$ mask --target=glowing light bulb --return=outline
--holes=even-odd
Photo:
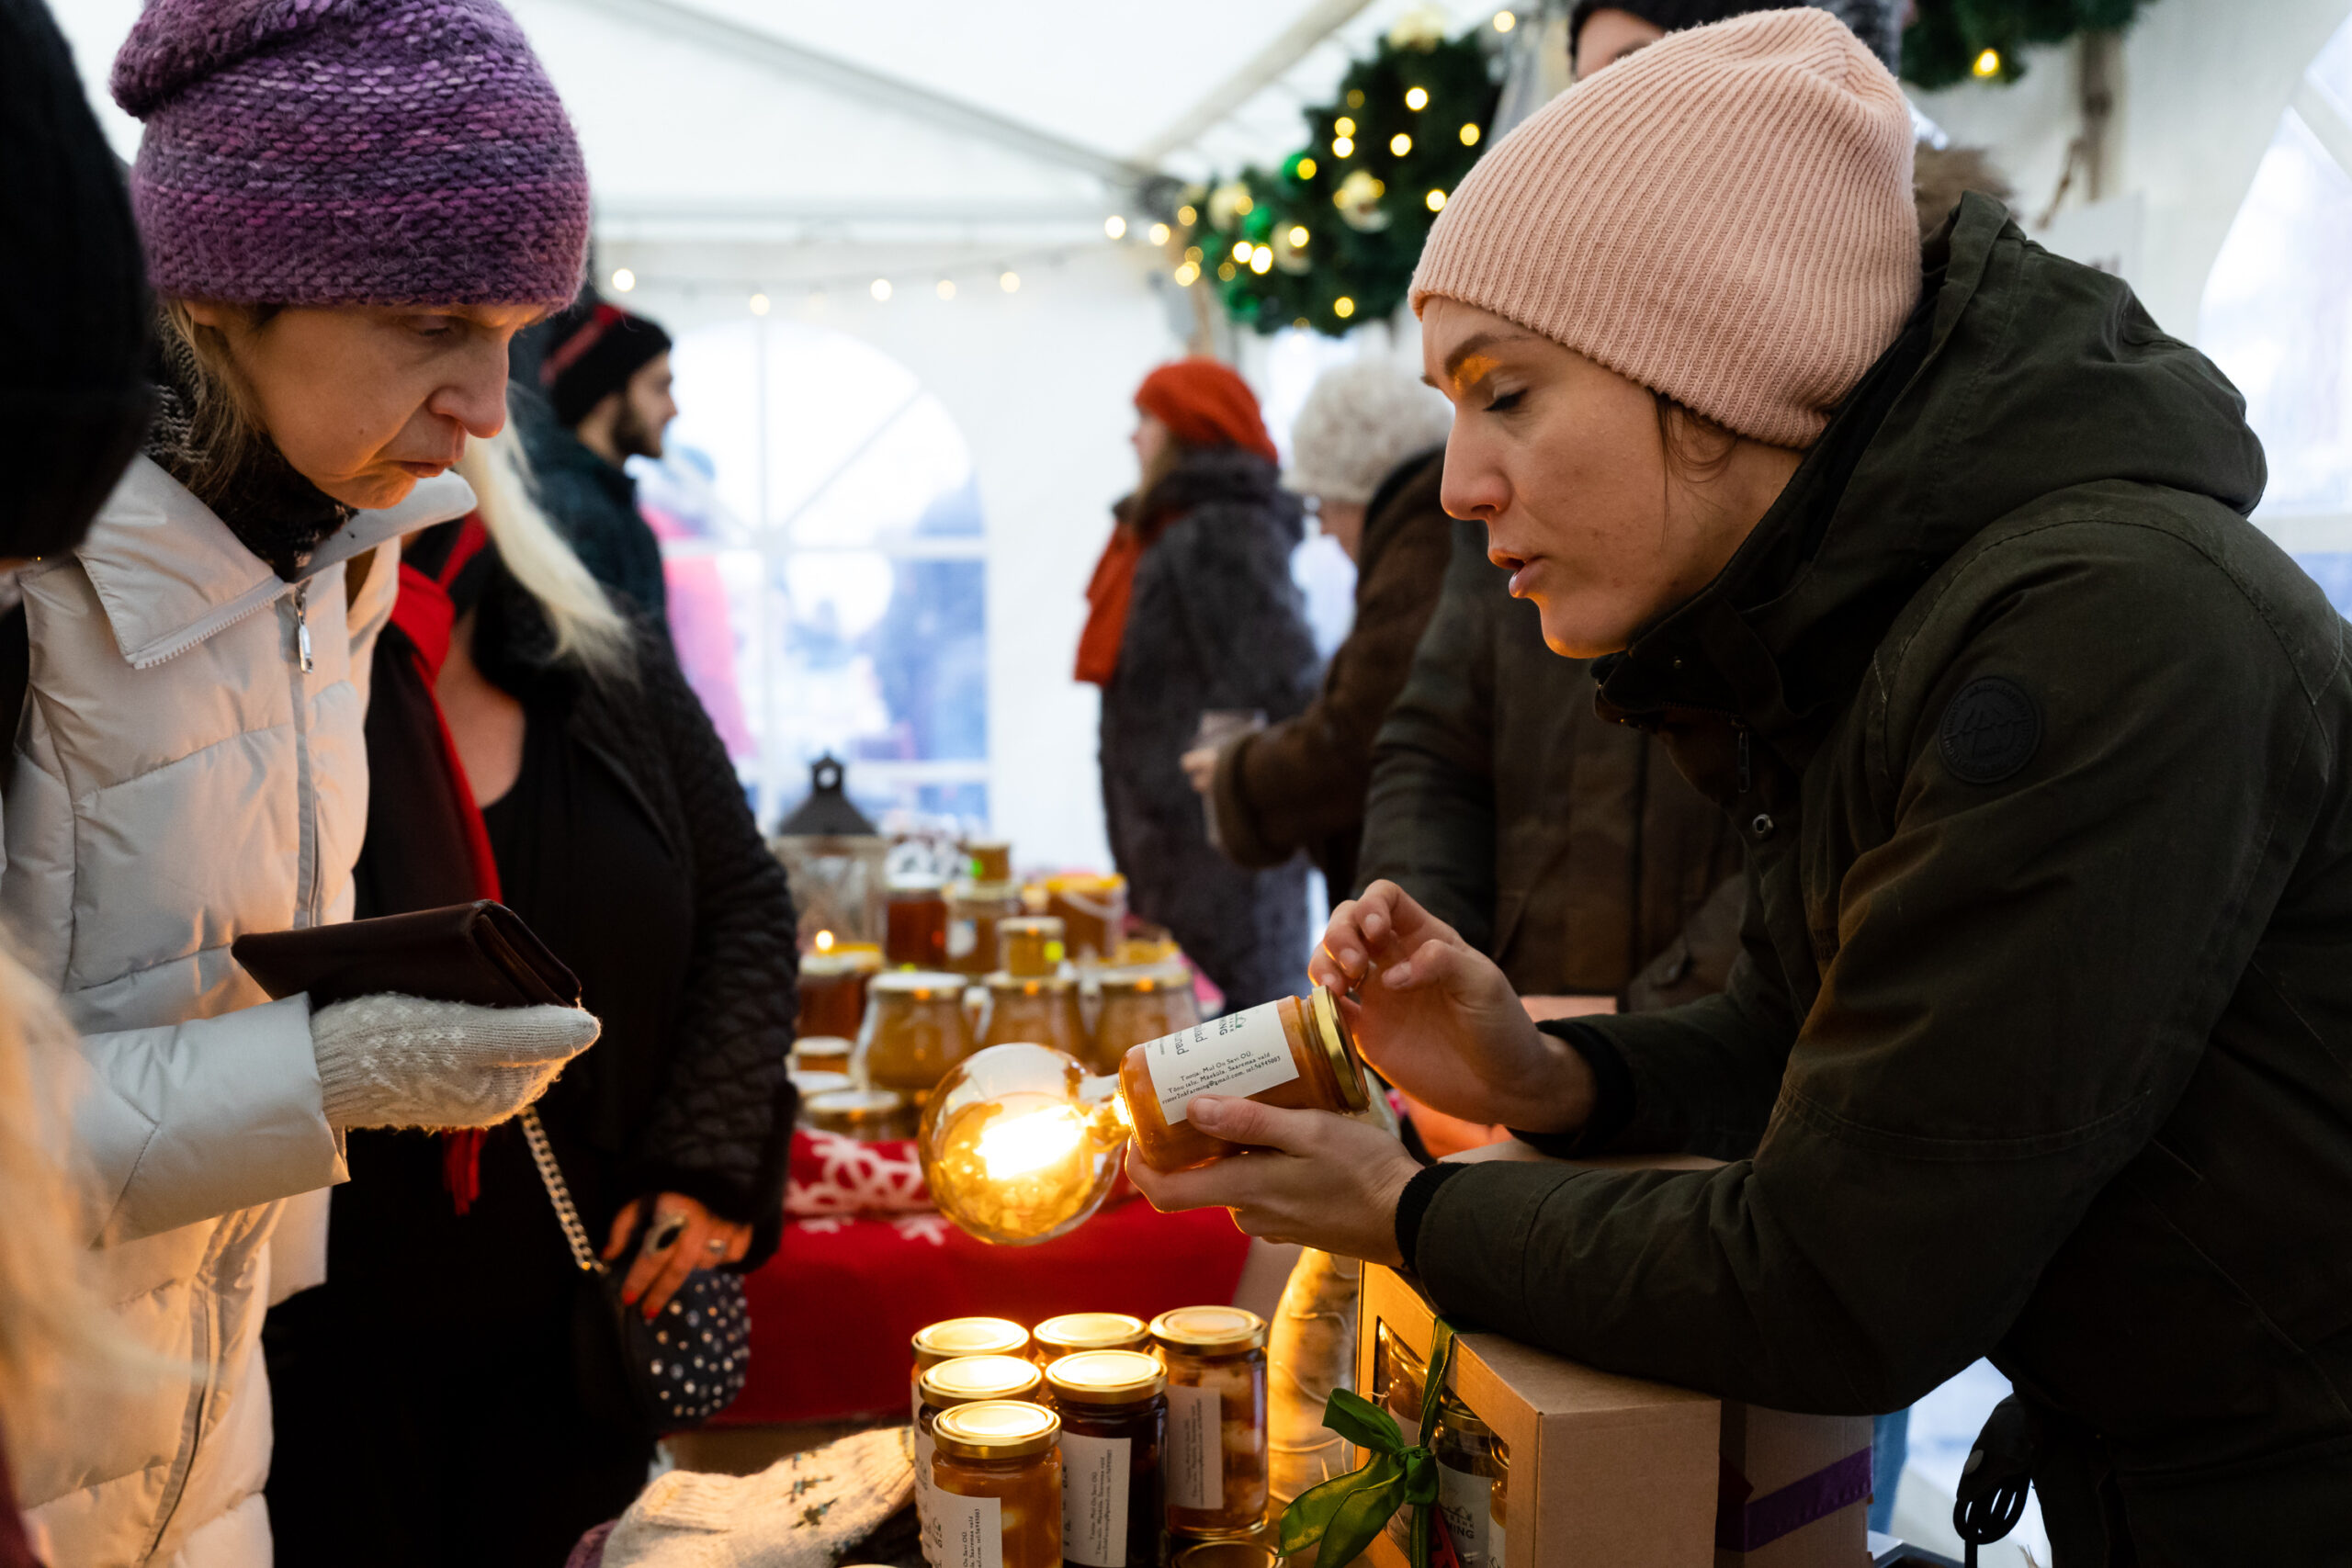
[[[1085,1135],[1085,1121],[1073,1107],[1054,1107],[1001,1120],[985,1128],[977,1138],[977,1152],[990,1180],[1003,1181],[1035,1173],[1069,1155]]]
[[[1189,288],[1201,275],[1201,268],[1194,261],[1187,260],[1177,267],[1172,274],[1173,281],[1180,287]]]
[[[1460,128],[1459,138],[1464,146],[1476,146],[1481,139],[1481,128],[1475,122],[1465,123]]]
[[[1516,25],[1517,18],[1513,13],[1508,10],[1499,12],[1494,17],[1492,26],[1499,33],[1509,33]]]
[[[1366,101],[1364,92],[1359,88],[1348,90],[1345,99],[1347,106],[1351,108],[1361,108]]]
[[[1197,265],[1204,262],[1204,253],[1200,245],[1191,245],[1185,249],[1183,259]]]
[[[633,270],[622,266],[612,273],[610,280],[611,286],[616,292],[624,293],[629,292],[635,288],[637,279]]]
[[[756,316],[766,316],[771,307],[771,301],[765,294],[754,292],[750,298],[748,302],[751,312]]]
[[[1238,215],[1246,216],[1254,209],[1254,199],[1245,192],[1237,197],[1234,204],[1235,210]]]
[[[1065,1233],[1096,1212],[1113,1186],[1130,1128],[1118,1114],[1115,1079],[1088,1077],[1074,1058],[1040,1044],[1015,1043],[989,1048],[963,1060],[942,1079],[925,1110],[918,1144],[926,1182],[940,1209],[958,1226],[985,1241],[1020,1246]]]
[[[1389,147],[1393,155],[1401,157],[1409,153],[1412,146],[1412,139],[1408,134],[1400,132],[1392,137]]]
[[[1217,268],[1217,276],[1221,281],[1231,282],[1238,275],[1237,265],[1233,261],[1228,260],[1220,263]]]
[[[1250,259],[1254,248],[1249,240],[1242,240],[1236,243],[1232,250],[1232,259],[1237,262],[1245,263]]]
[[[1425,203],[1429,210],[1434,213],[1442,210],[1447,199],[1447,194],[1443,189],[1432,188],[1427,193]]]
[[[1331,145],[1335,157],[1344,159],[1351,155],[1354,146],[1353,141],[1345,135],[1335,138]]]
[[[1352,138],[1357,129],[1356,123],[1351,118],[1340,117],[1335,121],[1334,128],[1335,135],[1344,138]]]
[[[878,302],[887,302],[892,296],[893,288],[889,280],[886,278],[876,278],[871,285],[869,291],[872,299]]]
[[[1314,157],[1308,156],[1300,158],[1297,164],[1295,173],[1298,179],[1302,181],[1312,180],[1318,166]]]
[[[1193,226],[1198,220],[1198,213],[1195,208],[1189,203],[1179,208],[1176,215],[1179,223],[1187,228]]]
[[[1021,286],[1021,280],[1017,273],[1007,269],[999,278],[1001,289],[1007,294],[1017,292]]]
[[[1252,251],[1250,260],[1250,270],[1255,274],[1263,275],[1271,268],[1272,261],[1272,254],[1270,247],[1260,245]]]
[[[1408,109],[1417,112],[1425,108],[1429,101],[1429,94],[1425,88],[1417,85],[1408,89],[1405,97],[1405,102]]]
[[[1170,227],[1163,222],[1155,222],[1148,231],[1151,243],[1155,245],[1166,245],[1170,236]]]
[[[1288,232],[1288,241],[1293,247],[1304,247],[1309,243],[1310,238],[1309,231],[1304,225],[1293,225]]]
[[[1351,317],[1356,310],[1355,301],[1349,296],[1341,296],[1334,300],[1333,309],[1335,315],[1344,320]]]
[[[814,939],[813,945],[815,952],[821,953],[829,953],[835,948],[837,938],[829,929],[819,931]]]
[[[1126,231],[1126,221],[1122,215],[1113,214],[1105,219],[1103,226],[1104,232],[1108,238],[1114,240],[1122,238]]]
[[[2002,69],[2002,58],[1997,50],[1988,47],[1981,51],[1973,63],[1972,68],[1973,75],[1980,79],[1988,79],[1998,75]]]

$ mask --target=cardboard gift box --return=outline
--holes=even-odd
[[[1507,1446],[1508,1523],[1500,1534],[1509,1568],[1603,1563],[1617,1568],[1867,1568],[1866,1506],[1870,1490],[1871,1419],[1799,1416],[1727,1402],[1666,1384],[1607,1373],[1475,1328],[1457,1337],[1447,1389]],[[1435,1310],[1412,1280],[1385,1267],[1364,1268],[1356,1355],[1356,1389],[1381,1404],[1378,1344],[1382,1329],[1425,1361],[1435,1324]],[[1408,1568],[1398,1531],[1376,1538],[1362,1560],[1379,1568]]]

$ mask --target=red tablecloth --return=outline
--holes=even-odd
[[[926,1323],[961,1314],[998,1315],[1028,1325],[1062,1312],[1122,1311],[1148,1319],[1176,1306],[1229,1302],[1238,1282],[1249,1242],[1221,1209],[1161,1215],[1139,1199],[1115,1203],[1065,1237],[1025,1247],[991,1247],[963,1234],[936,1213],[803,1218],[789,1224],[777,1256],[747,1279],[752,1350],[746,1390],[719,1419],[725,1425],[809,1421],[906,1408],[912,1337]]]

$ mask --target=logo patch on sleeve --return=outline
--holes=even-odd
[[[2035,756],[2041,735],[2041,720],[2035,704],[2019,685],[2005,677],[1988,676],[1972,681],[1950,702],[1940,726],[1940,752],[1948,771],[1963,783],[1981,785],[1999,783],[2018,773]]]

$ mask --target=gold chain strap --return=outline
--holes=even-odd
[[[526,1140],[577,1266],[584,1271],[605,1273],[606,1265],[594,1255],[534,1106],[525,1108],[519,1114]]]

